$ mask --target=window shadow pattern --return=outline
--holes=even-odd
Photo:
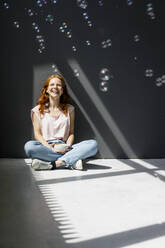
[[[78,235],[76,231],[63,211],[62,206],[58,205],[58,200],[52,197],[51,184],[66,183],[77,181],[95,179],[103,179],[107,177],[111,178],[117,176],[131,175],[137,173],[146,173],[164,182],[165,178],[164,176],[159,177],[155,176],[155,172],[157,173],[164,168],[164,159],[160,160],[158,159],[152,160],[151,164],[149,159],[143,160],[148,166],[154,163],[155,168],[147,168],[135,160],[129,160],[121,159],[121,162],[125,164],[132,168],[129,170],[103,173],[79,176],[76,176],[64,178],[59,178],[47,180],[42,180],[36,181],[36,183],[40,189],[46,201],[55,203],[51,210],[54,215],[54,218],[59,220],[58,224],[60,227],[62,221],[61,230],[65,230],[66,234],[63,237],[65,241],[70,247],[81,248],[92,248],[96,247],[111,248],[116,248],[128,246],[133,244],[137,245],[143,242],[156,239],[165,236],[165,222],[160,222],[152,225],[144,226],[129,230],[101,237],[83,241],[79,242],[74,242],[74,238],[77,239]],[[90,161],[89,160],[87,165],[86,163],[86,168],[90,170]],[[94,164],[95,168],[97,168],[97,164]],[[105,166],[103,170],[107,170],[106,166]]]

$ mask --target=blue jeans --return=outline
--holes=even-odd
[[[61,160],[65,161],[66,165],[65,167],[68,167],[77,161],[81,159],[83,160],[84,159],[93,156],[97,153],[98,149],[98,147],[97,142],[93,139],[89,139],[91,140],[85,140],[79,143],[71,145],[73,149],[72,149],[64,154],[65,155],[56,152],[40,143],[39,141],[32,140],[27,142],[24,147],[25,152],[27,156],[33,159],[37,158],[42,160],[47,161],[53,162],[57,160]],[[67,143],[59,139],[48,141],[48,144],[58,143],[59,144],[65,144]]]

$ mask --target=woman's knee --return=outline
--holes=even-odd
[[[26,142],[24,146],[24,150],[27,156],[30,157],[31,157],[31,151],[32,151],[34,147],[32,146],[34,146],[34,142],[33,141],[30,141]]]
[[[90,139],[89,141],[88,139],[91,149],[99,150],[98,149],[98,144],[96,140],[94,139]]]

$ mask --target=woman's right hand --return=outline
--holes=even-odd
[[[65,154],[67,152],[71,150],[71,148],[67,147],[63,149],[65,150],[58,150],[58,148],[54,148],[54,145],[56,144],[52,144],[51,147],[52,150],[56,152],[61,154]]]
[[[52,148],[54,152],[55,150],[56,153],[65,154],[67,152],[65,150],[61,151],[54,148]]]

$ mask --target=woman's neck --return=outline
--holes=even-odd
[[[59,108],[60,106],[60,99],[58,98],[59,99],[55,99],[49,98],[49,104],[50,102],[49,107],[52,108]]]

